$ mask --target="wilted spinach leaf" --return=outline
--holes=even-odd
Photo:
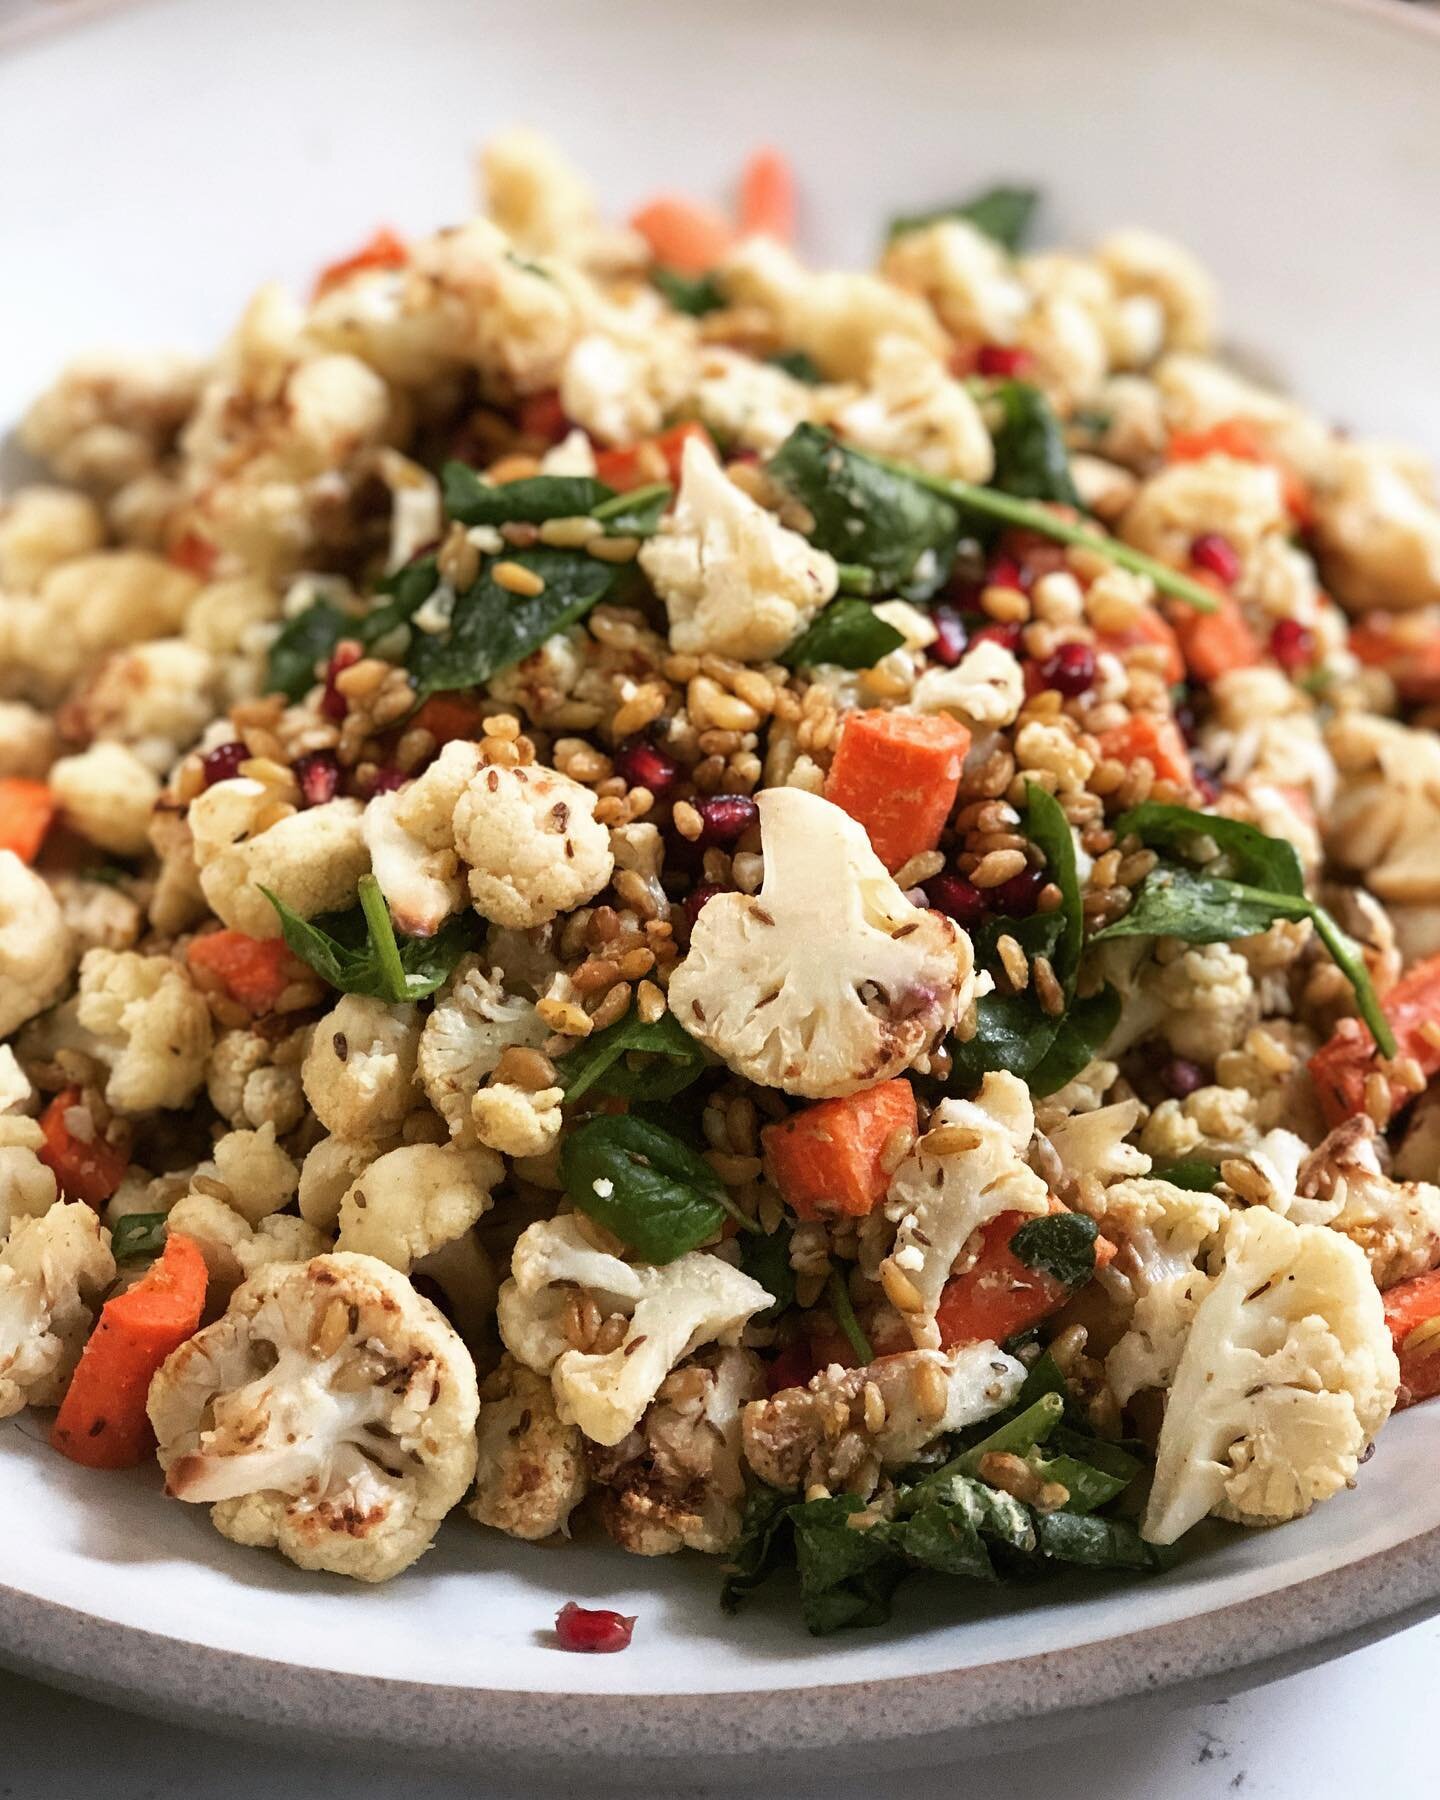
[[[798,668],[829,664],[849,669],[867,669],[905,642],[903,634],[878,616],[867,602],[858,598],[844,598],[833,601],[783,653],[779,660],[787,667]]]
[[[802,351],[776,352],[764,360],[807,385],[818,385],[822,379],[822,373],[812,357]]]
[[[698,317],[723,308],[727,303],[726,295],[713,275],[705,274],[698,277],[689,277],[667,268],[657,266],[650,269],[650,281],[673,308],[688,315]]]
[[[887,229],[890,238],[953,218],[966,220],[1013,254],[1021,247],[1040,197],[1039,190],[1029,186],[997,185],[966,199],[916,214],[896,216]]]
[[[702,1075],[711,1063],[701,1045],[684,1030],[672,1013],[667,1012],[648,1025],[633,1013],[587,1038],[555,1064],[568,1102],[576,1101],[593,1088],[600,1094],[646,1101],[667,1100],[683,1091]],[[633,1053],[648,1059],[636,1066],[629,1061]]]
[[[151,1259],[161,1254],[164,1248],[168,1215],[164,1212],[127,1214],[117,1221],[112,1231],[111,1251],[116,1262],[122,1264]]]
[[[1098,1229],[1094,1220],[1082,1213],[1064,1212],[1030,1219],[1017,1229],[1010,1241],[1010,1249],[1021,1262],[1045,1273],[1064,1286],[1071,1288],[1080,1287],[1094,1275]]]
[[[995,468],[991,485],[1014,496],[1082,508],[1082,502],[1070,475],[1069,458],[1061,429],[1048,400],[1036,386],[1009,379],[997,385],[995,399],[1001,411],[1001,422],[994,436]]]
[[[326,600],[319,599],[286,622],[270,646],[267,659],[266,692],[279,692],[292,702],[298,702],[317,680],[317,665],[329,658],[338,642],[358,624],[358,620]]]
[[[357,907],[306,921],[266,888],[261,889],[279,917],[284,940],[292,952],[337,990],[398,1003],[418,1000],[434,992],[445,981],[462,955],[474,945],[466,917],[451,920],[430,938],[397,936],[375,876],[361,876]]]
[[[741,1269],[771,1294],[774,1304],[758,1317],[762,1323],[774,1319],[793,1302],[796,1284],[789,1257],[792,1232],[790,1227],[782,1223],[774,1232],[767,1234],[744,1234],[741,1240]]]
[[[1173,1186],[1196,1192],[1211,1192],[1220,1182],[1220,1171],[1218,1165],[1199,1159],[1186,1159],[1152,1169],[1150,1178],[1166,1182]]]
[[[662,1128],[633,1117],[600,1117],[587,1122],[564,1140],[561,1155],[562,1176],[572,1205],[606,1227],[643,1261],[666,1264],[710,1238],[725,1218],[724,1188],[717,1174],[698,1154]]]
[[[615,497],[615,490],[591,476],[540,475],[498,484],[487,482],[474,470],[460,461],[447,461],[442,472],[445,513],[469,526],[486,525],[496,527],[511,523],[542,523],[550,519],[591,516],[597,506]]]

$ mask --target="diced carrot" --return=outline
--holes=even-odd
[[[65,1119],[68,1112],[81,1103],[81,1090],[74,1086],[57,1094],[44,1109],[39,1121],[45,1142],[36,1155],[53,1171],[63,1198],[84,1202],[98,1209],[119,1187],[128,1166],[127,1153],[100,1135],[85,1139],[73,1134]]]
[[[1422,616],[1393,619],[1383,614],[1372,614],[1351,625],[1347,645],[1363,665],[1383,670],[1393,679],[1401,699],[1411,704],[1431,704],[1440,700],[1440,631],[1433,619]]]
[[[284,989],[304,972],[282,939],[258,940],[236,930],[224,929],[192,939],[187,951],[187,960],[192,968],[212,975],[232,998],[257,1016],[273,1011]]]
[[[618,491],[626,491],[666,479],[673,485],[678,485],[685,445],[690,438],[697,438],[713,451],[713,441],[703,425],[695,421],[685,421],[654,437],[633,445],[603,450],[596,454],[596,478]]]
[[[742,235],[766,235],[786,244],[794,238],[796,205],[794,174],[788,160],[774,148],[765,147],[751,155],[742,173],[739,202],[739,227]]]
[[[1098,740],[1105,757],[1120,761],[1128,767],[1142,757],[1150,761],[1157,777],[1188,787],[1193,782],[1193,772],[1183,736],[1173,718],[1154,714],[1134,714],[1125,723],[1098,733]]]
[[[168,560],[176,566],[184,569],[203,580],[208,580],[214,569],[218,556],[218,547],[212,542],[193,530],[185,530],[169,547],[167,553]]]
[[[1440,1270],[1433,1270],[1394,1285],[1383,1293],[1385,1317],[1400,1364],[1400,1384],[1396,1402],[1399,1408],[1440,1394]]]
[[[0,849],[12,852],[28,865],[34,861],[57,810],[57,802],[45,781],[11,775],[0,779]]]
[[[51,1446],[72,1460],[95,1469],[121,1469],[139,1465],[155,1446],[155,1437],[145,1408],[150,1384],[167,1357],[197,1331],[203,1312],[207,1281],[206,1261],[194,1240],[179,1234],[168,1235],[164,1252],[139,1283],[105,1304],[64,1397],[52,1429]]]
[[[847,714],[825,787],[825,796],[865,826],[875,852],[892,873],[914,856],[936,847],[954,804],[971,735],[968,728],[947,714],[914,715],[872,709]]]
[[[1207,684],[1234,670],[1255,666],[1263,659],[1263,648],[1234,598],[1193,570],[1190,576],[1215,590],[1217,609],[1207,614],[1178,602],[1171,611],[1171,621],[1187,671],[1196,679]]]
[[[571,423],[562,406],[558,390],[551,389],[522,399],[517,408],[517,423],[522,435],[553,445],[563,439],[568,433]]]
[[[406,730],[417,728],[427,731],[440,746],[458,739],[479,741],[483,735],[483,720],[489,709],[481,702],[458,693],[448,692],[434,694],[426,699],[407,722]]]
[[[1285,504],[1296,524],[1307,526],[1313,518],[1313,504],[1308,486],[1289,463],[1270,449],[1258,424],[1239,416],[1220,421],[1210,428],[1194,432],[1172,434],[1167,447],[1167,459],[1171,462],[1198,460],[1211,455],[1223,455],[1238,460],[1255,462],[1274,467],[1280,476]]]
[[[1368,1076],[1376,1071],[1377,1047],[1369,1028],[1356,1018],[1341,1019],[1329,1040],[1310,1058],[1308,1066],[1328,1122],[1334,1127],[1350,1116],[1366,1110],[1365,1088]],[[1414,964],[1381,1000],[1381,1009],[1396,1039],[1397,1058],[1413,1056],[1427,1082],[1440,1071],[1440,1046],[1433,1042],[1425,1027],[1440,1018],[1440,954]],[[1410,1089],[1389,1083],[1391,1112],[1397,1112],[1416,1097]]]
[[[1034,1268],[1017,1258],[1010,1245],[1017,1231],[1029,1221],[1029,1215],[1011,1212],[999,1214],[983,1229],[979,1254],[971,1268],[947,1282],[936,1314],[942,1346],[947,1349],[988,1340],[998,1343],[1032,1328],[1066,1304],[1073,1290],[1044,1270]],[[1100,1235],[1095,1240],[1095,1268],[1104,1268],[1116,1254],[1114,1244]],[[1052,1198],[1050,1212],[1059,1213],[1068,1210]]]
[[[890,1178],[885,1152],[896,1132],[908,1132],[913,1140],[917,1122],[916,1101],[909,1081],[894,1079],[858,1093],[815,1103],[761,1132],[767,1175],[801,1220],[867,1215],[886,1194]]]
[[[381,227],[357,251],[324,267],[315,282],[312,298],[318,299],[332,288],[355,274],[368,270],[400,268],[408,261],[408,251],[403,241],[387,227]]]
[[[706,273],[722,260],[735,242],[735,233],[729,221],[718,210],[695,201],[668,195],[660,196],[638,209],[631,217],[630,226],[645,239],[657,264],[691,278]]]
[[[1126,628],[1097,634],[1097,646],[1123,658],[1128,651],[1143,646],[1158,647],[1165,656],[1158,670],[1167,686],[1182,682],[1186,672],[1184,659],[1175,629],[1155,608],[1147,606],[1141,609],[1134,622]]]

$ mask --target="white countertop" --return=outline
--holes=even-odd
[[[1439,1618],[1327,1665],[1224,1702],[1180,1710],[1152,1720],[1140,1734],[1065,1740],[1015,1756],[1000,1754],[966,1763],[962,1785],[954,1773],[919,1773],[886,1781],[883,1800],[947,1800],[962,1790],[970,1800],[1219,1800],[1327,1800],[1327,1796],[1371,1792],[1381,1774],[1390,1790],[1417,1795],[1432,1791],[1434,1746],[1429,1708],[1415,1701],[1429,1690],[1440,1649]],[[155,1724],[0,1674],[0,1800],[73,1800],[80,1794],[103,1793],[107,1800],[396,1800],[395,1771],[234,1742],[210,1734]],[[404,1776],[404,1800],[514,1800],[516,1792],[411,1769]],[[829,1783],[815,1789],[787,1784],[787,1800],[847,1800]],[[878,1788],[869,1780],[853,1793],[875,1800]],[[608,1789],[588,1788],[584,1800],[607,1800]]]

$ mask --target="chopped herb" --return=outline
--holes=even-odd
[[[951,219],[966,220],[1014,255],[1024,241],[1040,198],[1039,189],[1027,186],[997,185],[970,198],[915,214],[898,216],[891,220],[887,233],[891,238]]]
[[[833,1267],[827,1279],[826,1292],[835,1319],[860,1365],[869,1365],[874,1359],[874,1351],[856,1316],[845,1279],[839,1270]]]
[[[822,379],[822,372],[811,356],[799,350],[775,353],[764,359],[770,364],[782,370],[794,379],[809,385],[818,385]]]
[[[568,1102],[574,1102],[592,1089],[602,1095],[649,1101],[671,1099],[695,1082],[711,1064],[701,1045],[683,1029],[672,1013],[667,1012],[648,1024],[631,1014],[584,1040],[555,1064]]]
[[[127,1214],[118,1220],[112,1230],[111,1251],[116,1262],[122,1264],[153,1259],[161,1254],[164,1248],[168,1215],[163,1212]]]
[[[865,600],[844,597],[829,604],[778,659],[787,667],[797,668],[828,664],[848,669],[866,669],[905,643],[904,635],[877,615]]]
[[[1060,426],[1046,397],[1037,387],[1020,381],[1007,380],[997,384],[994,399],[1000,410],[1000,422],[994,433],[995,466],[992,487],[1021,498],[1058,503],[1082,510],[1082,503],[1071,476],[1068,455]]]
[[[1078,1288],[1090,1279],[1095,1271],[1098,1228],[1094,1220],[1082,1213],[1066,1212],[1031,1219],[1019,1227],[1010,1241],[1010,1249],[1021,1262],[1047,1274],[1065,1287]]]
[[[1186,1159],[1152,1169],[1149,1178],[1166,1182],[1173,1186],[1195,1192],[1212,1192],[1220,1182],[1220,1171],[1218,1165],[1201,1159]]]
[[[571,1204],[615,1234],[640,1260],[666,1264],[715,1235],[727,1213],[726,1197],[721,1179],[703,1158],[661,1127],[633,1117],[600,1117],[581,1126],[563,1141],[560,1169]]]
[[[659,266],[650,269],[650,281],[673,308],[688,315],[698,317],[723,308],[728,304],[725,293],[713,275],[705,274],[698,277],[689,277]]]
[[[473,946],[470,926],[465,918],[452,919],[430,938],[397,936],[375,877],[369,873],[359,879],[359,903],[351,909],[306,921],[266,888],[261,889],[279,917],[284,940],[292,952],[337,990],[397,1003],[414,1002],[434,992],[447,978],[462,955]]]

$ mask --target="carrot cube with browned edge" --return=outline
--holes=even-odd
[[[1378,1068],[1378,1050],[1369,1028],[1356,1018],[1341,1019],[1330,1039],[1310,1058],[1308,1066],[1329,1125],[1339,1125],[1347,1117],[1367,1110],[1366,1083],[1372,1073],[1388,1083],[1390,1108],[1394,1112],[1414,1098],[1414,1092],[1387,1079]],[[1396,1059],[1413,1058],[1427,1082],[1440,1071],[1440,1044],[1434,1041],[1433,1023],[1440,1019],[1440,954],[1414,964],[1381,1000],[1381,1010],[1396,1040]]]
[[[286,987],[306,972],[281,939],[258,940],[229,928],[194,938],[187,949],[187,961],[193,970],[209,975],[234,1000],[258,1017],[274,1010]]]
[[[1400,1385],[1396,1405],[1403,1407],[1440,1394],[1440,1270],[1433,1270],[1398,1283],[1383,1293],[1385,1318],[1400,1365]]]
[[[1159,715],[1136,713],[1122,724],[1099,732],[1098,738],[1104,757],[1119,761],[1128,768],[1141,758],[1149,761],[1157,778],[1189,787],[1193,780],[1193,771],[1183,735],[1173,719]]]
[[[129,1165],[126,1152],[96,1133],[92,1125],[88,1137],[73,1129],[68,1115],[82,1103],[81,1088],[71,1087],[55,1095],[41,1114],[39,1124],[45,1142],[37,1152],[39,1160],[54,1173],[62,1198],[83,1202],[97,1209],[117,1191]]]
[[[825,787],[825,797],[863,825],[876,853],[892,874],[915,856],[936,847],[953,808],[971,736],[968,727],[946,714],[918,715],[872,710],[847,714]]]
[[[1010,1246],[1018,1230],[1028,1222],[1027,1215],[1011,1212],[999,1214],[981,1232],[981,1247],[971,1268],[950,1279],[944,1288],[936,1316],[942,1347],[949,1349],[987,1340],[999,1344],[1034,1327],[1064,1306],[1074,1290],[1048,1272],[1024,1263]],[[1095,1241],[1095,1268],[1106,1267],[1116,1254],[1114,1243],[1099,1235]],[[1063,1213],[1068,1209],[1052,1200],[1051,1213]]]
[[[46,782],[24,777],[12,776],[0,778],[0,850],[10,850],[27,864],[33,863],[57,810],[57,803]]]
[[[766,1170],[770,1180],[801,1220],[816,1220],[838,1216],[864,1217],[884,1198],[894,1168],[914,1140],[917,1123],[916,1101],[909,1082],[900,1077],[852,1095],[821,1101],[764,1130],[762,1137]]]

